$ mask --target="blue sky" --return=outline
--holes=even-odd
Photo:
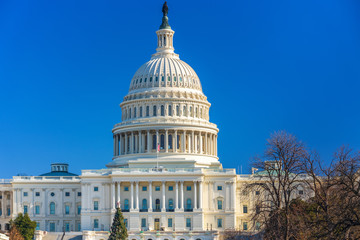
[[[175,51],[194,68],[201,80],[204,92],[211,103],[210,120],[218,125],[220,130],[218,144],[220,160],[227,169],[242,166],[243,172],[247,172],[252,157],[263,152],[266,140],[273,131],[285,130],[296,135],[310,147],[317,150],[324,161],[329,161],[334,151],[343,143],[360,150],[360,2],[356,0],[329,0],[275,1],[261,0],[211,1],[169,0],[169,23],[175,31],[174,41]],[[111,160],[113,148],[111,128],[121,120],[120,102],[127,92],[132,75],[156,51],[156,31],[161,23],[163,1],[91,1],[5,0],[0,3],[0,178],[9,178],[19,173],[36,175],[49,171],[51,162],[68,162],[72,172],[79,173],[81,169],[103,168]]]

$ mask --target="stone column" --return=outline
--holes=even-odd
[[[12,191],[9,192],[10,198],[10,207],[9,216],[12,216],[13,212],[14,212],[13,207],[14,209],[13,203],[14,195]]]
[[[226,196],[229,196],[225,198],[226,201],[225,206],[225,210],[228,211],[230,210],[230,201],[229,201],[231,197],[230,192],[230,182],[226,182]]]
[[[134,184],[133,183],[135,182],[132,181],[130,182],[131,186],[131,206],[130,210],[134,210]]]
[[[196,211],[197,207],[197,181],[194,181],[194,208]]]
[[[159,139],[159,132],[160,131],[156,130],[156,142],[155,147],[156,145],[156,151],[158,149]]]
[[[34,188],[31,188],[32,194],[32,201],[30,209],[30,214],[28,215],[32,216],[35,216],[35,205],[34,207],[35,199],[35,193]]]
[[[183,153],[187,150],[185,149],[186,145],[185,143],[186,141],[186,131],[183,131],[182,142],[182,147],[181,152],[183,152]]]
[[[60,216],[62,216],[63,218],[64,214],[64,189],[60,189],[61,199],[61,201],[59,205],[60,207]]]
[[[132,131],[131,133],[130,148],[130,154],[133,154],[134,152],[134,134]]]
[[[198,136],[199,135],[195,134],[194,139],[194,152],[197,153],[198,153]]]
[[[44,217],[48,214],[46,214],[47,204],[47,193],[46,189],[42,189],[42,193],[44,197],[43,196],[44,202],[42,206],[42,214]],[[16,204],[15,205],[16,207]]]
[[[183,211],[184,211],[184,181],[180,181],[181,185],[180,190],[181,191],[180,194],[181,192],[180,197],[180,210]]]
[[[203,190],[202,187],[202,181],[199,181],[199,209],[202,210],[202,200],[203,202],[202,197]]]
[[[217,135],[215,135],[215,154],[217,157]]]
[[[136,181],[136,205],[135,206],[136,210],[139,210],[139,181]]]
[[[149,192],[148,207],[148,212],[152,212],[152,181],[149,181]]]
[[[189,136],[187,137],[188,139],[188,153],[191,153],[192,145],[191,141],[191,137],[190,134],[186,136]]]
[[[76,189],[74,188],[72,189],[73,199],[73,207],[74,211],[73,209],[74,213],[74,217],[75,217],[77,212],[76,199]],[[74,224],[74,228],[75,230],[75,226]]]
[[[209,210],[212,210],[212,191],[211,187],[212,183],[210,180],[208,183],[208,206]]]
[[[175,146],[174,145],[173,152],[177,152],[177,148],[178,144],[177,140],[178,140],[177,134],[177,130],[175,130],[174,135],[174,141],[173,142]]]
[[[200,154],[203,154],[203,139],[201,131],[199,134],[200,140]]]
[[[208,154],[208,138],[207,140],[208,136],[207,131],[205,134],[205,146],[204,153],[207,154]]]
[[[126,132],[124,133],[125,147],[124,154],[128,154],[128,137]]]
[[[232,182],[231,183],[231,188],[232,186],[231,191],[231,210],[235,211],[236,209],[236,203],[235,205],[236,201],[236,181]]]
[[[116,138],[116,156],[117,156],[121,155],[119,153],[119,144],[120,138],[119,140],[119,136],[117,133]]]
[[[88,205],[87,207],[88,211],[91,211],[92,207],[91,205],[92,201],[92,196],[91,192],[92,193],[91,189],[91,185],[89,182],[87,185],[87,190],[88,196],[87,200],[88,200],[87,206]]]
[[[115,195],[116,197],[115,192],[115,182],[112,182],[111,185],[111,210],[114,211],[115,211]]]
[[[192,131],[192,142],[191,146],[192,144],[191,151],[193,153],[197,152],[196,151],[196,149],[195,136],[194,131]]]
[[[142,149],[142,133],[140,130],[138,133],[139,138],[139,142],[138,153],[142,153],[143,152]]]
[[[116,206],[121,208],[121,203],[120,205],[121,201],[121,195],[120,197],[121,189],[121,183],[119,180],[117,183],[117,201]]]
[[[149,154],[151,150],[150,139],[150,132],[148,129],[147,134],[147,151]]]
[[[162,207],[161,211],[164,212],[166,212],[166,204],[165,189],[165,181],[162,181]]]
[[[175,182],[176,187],[176,191],[175,204],[175,210],[178,210],[179,208],[179,201],[178,203],[179,194],[178,181]]]
[[[165,130],[165,151],[167,154],[168,150],[168,130]]]
[[[114,144],[113,148],[114,152],[113,155],[116,156],[116,135],[114,135],[113,138]]]

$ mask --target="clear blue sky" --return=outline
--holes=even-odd
[[[204,92],[212,104],[209,118],[220,128],[218,148],[220,159],[225,167],[236,168],[242,164],[244,172],[248,171],[250,159],[264,150],[265,141],[274,130],[286,130],[296,135],[319,152],[324,161],[328,161],[335,150],[344,143],[360,150],[360,0],[321,0],[281,1],[257,0],[212,1],[169,0],[169,23],[175,31],[174,43],[176,52],[195,69],[202,83]],[[51,162],[68,162],[72,172],[79,173],[81,169],[103,168],[111,160],[113,143],[111,129],[121,118],[120,103],[127,92],[131,78],[137,69],[150,58],[156,47],[156,31],[161,23],[163,1],[156,0],[118,1],[71,1],[5,0],[0,3],[0,178],[9,178],[19,173],[36,175],[49,171]]]

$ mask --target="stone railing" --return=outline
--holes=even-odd
[[[74,182],[78,182],[80,181],[80,177],[74,176],[14,176],[13,178],[13,182],[28,181],[65,181]]]
[[[0,184],[10,184],[12,180],[13,179],[0,179]]]
[[[236,174],[236,173],[235,169],[213,169],[191,168],[165,168],[161,167],[155,168],[157,167],[153,168],[117,168],[111,169],[89,170],[82,170],[82,175],[88,176],[91,175],[98,175],[121,174],[137,174],[141,173],[152,174],[156,175],[160,173],[163,174],[169,173],[170,174],[186,174],[190,173],[201,174],[207,173],[208,174]]]

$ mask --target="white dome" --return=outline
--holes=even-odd
[[[171,56],[169,57],[165,56],[163,57],[157,57],[153,58],[149,61],[142,65],[137,71],[133,77],[130,86],[130,91],[136,89],[158,87],[173,87],[194,89],[202,91],[201,84],[199,79],[195,71],[186,63],[178,58]]]

